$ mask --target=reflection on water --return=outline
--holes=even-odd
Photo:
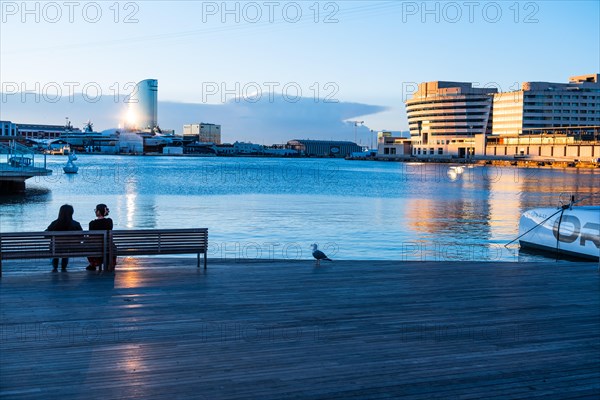
[[[55,176],[35,178],[29,181],[26,195],[0,197],[1,231],[43,230],[55,218],[61,204],[69,203],[75,206],[75,217],[85,227],[94,218],[93,209],[97,203],[107,203],[117,229],[209,227],[213,257],[232,258],[311,258],[310,243],[329,244],[334,259],[495,260],[513,261],[522,256],[502,246],[518,235],[518,218],[526,208],[556,206],[567,201],[572,192],[578,199],[597,192],[599,170],[482,167],[464,168],[463,173],[448,176],[448,165],[353,161],[322,159],[284,159],[98,156],[79,155],[79,174],[67,176],[57,169]],[[48,157],[49,164],[62,168],[64,157]],[[597,204],[600,197],[596,195],[580,204]],[[524,259],[536,259],[536,254]]]
[[[39,202],[47,202],[52,193],[50,189],[45,187],[37,187],[33,186],[27,188],[26,192],[17,194],[8,194],[0,195],[0,205],[9,204],[23,204]]]

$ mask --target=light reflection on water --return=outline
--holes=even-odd
[[[59,156],[47,157],[55,175],[29,179],[25,196],[0,196],[0,227],[2,231],[42,231],[56,217],[60,204],[69,203],[75,206],[75,217],[85,227],[94,218],[93,209],[97,203],[107,203],[117,229],[208,227],[211,245],[209,257],[238,258],[310,258],[310,244],[315,242],[336,259],[478,260],[533,260],[540,256],[523,256],[502,246],[518,235],[518,218],[524,209],[543,206],[556,206],[573,192],[579,199],[596,191],[600,170],[565,170],[482,167],[466,168],[462,175],[448,176],[448,165],[353,161],[322,159],[281,159],[97,156],[78,154],[79,175],[64,175],[60,169],[67,159]],[[597,196],[581,204],[599,203]]]

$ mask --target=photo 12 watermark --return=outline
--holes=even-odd
[[[134,323],[125,324],[106,322],[89,323],[67,322],[31,322],[33,323],[0,324],[0,341],[5,342],[46,343],[63,343],[67,344],[86,343],[95,343],[99,341],[108,342],[125,342],[133,340],[140,328]]]
[[[265,101],[272,103],[281,100],[288,103],[296,103],[300,101],[304,98],[308,98],[317,103],[340,103],[336,96],[339,92],[339,86],[336,82],[330,81],[322,83],[320,82],[314,82],[308,86],[304,86],[297,82],[282,82],[270,81],[268,82],[234,82],[230,83],[224,82],[202,82],[201,91],[201,102],[205,104],[208,103],[223,103],[232,102],[239,103],[243,102],[248,103],[255,103]]]
[[[0,20],[4,23],[12,23],[17,22],[23,24],[39,23],[56,24],[65,23],[69,24],[80,23],[87,23],[94,24],[107,21],[119,24],[135,24],[139,22],[140,3],[129,1],[89,2],[67,1],[1,1],[0,6]]]
[[[284,2],[274,1],[265,1],[261,2],[251,1],[221,1],[217,2],[203,1],[201,5],[201,19],[202,23],[216,22],[225,23],[247,24],[266,23],[272,24],[280,22],[294,24],[304,21],[315,23],[331,24],[339,22],[338,15],[340,8],[339,3],[328,1],[324,2],[312,1],[288,1]]]
[[[286,261],[299,260],[313,260],[312,247],[305,243],[295,242],[226,242],[212,241],[209,245],[207,251],[207,256],[212,259],[223,261],[229,260],[236,262],[259,261],[277,261],[282,260]],[[332,258],[339,254],[340,248],[338,244],[334,242],[327,242],[318,248],[323,251],[328,257]]]
[[[202,322],[197,331],[200,338],[203,343],[221,343],[219,344],[240,342],[261,343],[265,344],[283,342],[318,341],[330,339],[334,337],[338,330],[337,325],[333,324],[301,325],[297,324],[259,323],[245,323],[216,321],[218,322]]]
[[[446,23],[450,24],[463,23],[498,23],[502,21],[510,21],[516,24],[519,23],[532,24],[540,22],[538,18],[540,10],[539,2],[489,2],[467,1],[460,2],[454,1],[404,1],[400,3],[401,9],[401,23],[417,22],[424,23]]]
[[[70,103],[74,103],[81,101],[88,103],[97,103],[104,99],[108,99],[115,103],[133,103],[138,102],[137,97],[137,92],[139,89],[136,82],[114,82],[106,84],[102,84],[94,81],[88,82],[65,81],[61,82],[54,81],[50,82],[27,82],[3,81],[0,86],[1,98],[2,103],[14,102],[27,103],[57,103],[63,101]]]
[[[495,104],[501,100],[508,100],[517,103],[523,100],[519,93],[522,89],[522,84],[518,82],[513,82],[508,85],[502,85],[497,82],[491,81],[489,82],[469,82],[459,83],[456,87],[460,87],[460,95],[467,96],[488,94]],[[401,97],[403,102],[410,100],[417,95],[424,96],[426,95],[427,99],[432,101],[438,99],[442,100],[448,96],[447,94],[430,91],[424,92],[430,88],[422,88],[420,93],[419,89],[422,82],[402,82],[401,91]]]
[[[539,333],[539,328],[533,324],[513,324],[509,323],[501,325],[485,325],[474,323],[471,325],[451,323],[406,323],[401,325],[399,332],[402,342],[406,343],[423,342],[437,342],[441,343],[456,342],[480,342],[499,343],[518,342],[522,340],[527,340]]]

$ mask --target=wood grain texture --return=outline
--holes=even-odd
[[[128,258],[120,260],[116,274],[87,272],[75,262],[68,273],[18,272],[7,264],[0,285],[0,398],[21,399],[139,398],[250,399],[363,399],[396,398],[418,399],[597,398],[600,393],[600,277],[596,263],[443,263],[340,261],[316,268],[313,261],[246,263],[211,262],[211,270],[197,269],[195,259],[153,258]]]

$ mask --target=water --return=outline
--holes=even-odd
[[[53,176],[33,178],[27,181],[27,194],[15,196],[0,196],[0,228],[3,232],[44,230],[57,215],[60,204],[69,203],[75,207],[75,217],[85,229],[93,216],[96,203],[107,203],[117,229],[178,228],[208,227],[211,246],[208,256],[229,259],[310,258],[310,244],[316,243],[330,256],[337,259],[530,261],[541,260],[540,256],[519,254],[517,246],[503,247],[518,235],[518,219],[523,210],[534,207],[557,205],[568,200],[570,193],[581,199],[598,191],[600,171],[594,170],[491,167],[476,166],[454,176],[448,175],[448,165],[353,161],[321,159],[213,158],[175,157],[103,156],[82,154],[76,163],[80,168],[78,175],[66,175],[61,171],[67,157],[49,156],[47,165],[54,170]],[[599,203],[598,194],[580,204]]]

